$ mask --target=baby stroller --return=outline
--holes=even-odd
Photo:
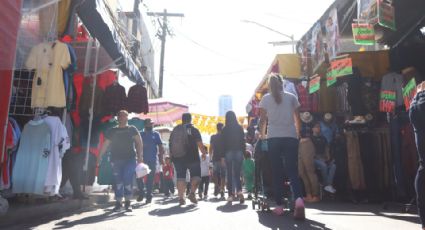
[[[269,201],[273,196],[272,191],[272,175],[270,162],[267,154],[267,150],[263,145],[262,149],[263,142],[264,141],[260,140],[255,144],[255,151],[254,155],[255,163],[254,189],[254,196],[252,200],[252,208],[254,211],[257,207],[258,210],[270,212],[270,208]],[[286,210],[293,211],[292,192],[291,194],[290,185],[288,181],[285,176],[282,186],[284,186],[284,192],[283,203]]]

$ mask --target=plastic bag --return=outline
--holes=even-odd
[[[137,165],[136,170],[136,176],[137,178],[141,178],[149,174],[152,171],[149,168],[149,166],[143,163],[141,163]]]

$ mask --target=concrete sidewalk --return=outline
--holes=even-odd
[[[68,212],[75,212],[79,210],[90,208],[95,208],[104,206],[108,204],[112,197],[112,194],[98,193],[91,193],[88,200],[80,200],[68,198],[61,200],[49,201],[45,199],[34,199],[30,200],[20,199],[14,198],[9,200],[9,209],[6,215],[0,217],[0,229],[4,229],[11,226],[25,222],[30,222],[34,220],[42,219],[50,216]]]

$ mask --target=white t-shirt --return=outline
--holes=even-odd
[[[268,121],[268,131],[267,136],[268,138],[281,137],[290,137],[297,138],[295,126],[294,115],[293,117],[294,112],[300,105],[296,96],[288,92],[281,92],[282,98],[282,102],[278,105],[271,94],[266,94],[260,102],[259,107],[264,109],[267,113]]]
[[[200,159],[201,175],[202,176],[200,177],[209,176],[209,169],[210,159],[209,155],[206,155],[206,157],[204,161],[201,156]]]

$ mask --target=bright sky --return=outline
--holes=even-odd
[[[248,20],[262,24],[287,35],[295,34],[295,39],[299,39],[320,17],[333,1],[329,0],[267,0],[257,1],[235,0],[180,0],[144,0],[141,9],[145,11],[161,12],[166,8],[169,13],[184,13],[185,18],[169,18],[169,27],[174,36],[167,36],[165,55],[164,90],[164,98],[175,102],[189,105],[191,112],[209,115],[218,115],[218,97],[224,94],[233,96],[233,110],[240,116],[246,115],[245,108],[255,89],[271,64],[277,53],[292,53],[292,46],[273,46],[267,42],[288,40],[286,37],[251,23],[242,22]],[[145,23],[151,28],[152,39],[156,54],[155,73],[157,78],[159,74],[160,40],[153,36],[160,27],[155,18],[147,18]]]

